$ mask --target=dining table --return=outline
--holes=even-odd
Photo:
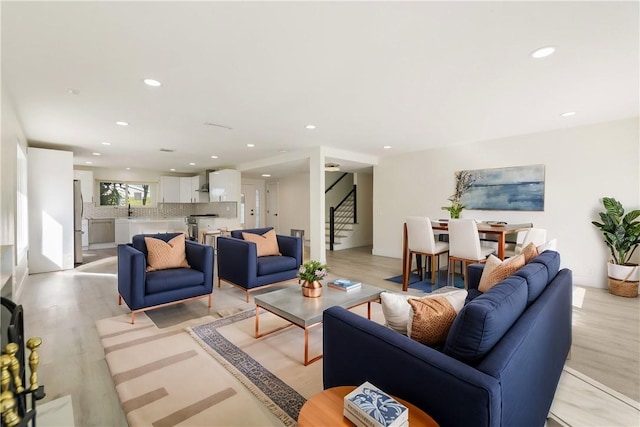
[[[497,244],[498,256],[502,261],[505,257],[506,235],[528,230],[533,227],[532,223],[515,223],[493,222],[477,222],[478,233],[493,235],[497,236]],[[408,277],[405,273],[406,258],[408,255],[408,248],[407,227],[405,222],[403,228],[403,277]],[[448,231],[448,220],[432,220],[431,223],[433,231]],[[403,291],[407,290],[408,285],[403,283]]]

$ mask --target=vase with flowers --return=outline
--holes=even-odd
[[[451,202],[451,206],[442,207],[443,210],[449,211],[451,219],[456,219],[460,218],[460,214],[465,207],[462,203],[462,196],[467,192],[478,177],[473,174],[468,170],[455,172],[455,193],[447,199]]]
[[[322,293],[322,286],[321,281],[328,273],[329,269],[327,265],[314,260],[310,260],[301,265],[298,271],[298,276],[301,281],[302,279],[302,292],[305,297],[313,297],[311,298],[319,297]]]

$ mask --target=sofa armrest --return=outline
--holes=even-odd
[[[357,385],[368,381],[385,391],[410,402],[426,412],[442,426],[499,426],[501,411],[501,397],[500,384],[496,379],[452,358],[383,326],[340,307],[332,307],[323,312],[323,374],[324,388],[346,385]]]
[[[282,255],[296,258],[297,265],[302,265],[302,239],[298,237],[282,235],[276,235],[280,252]]]
[[[131,310],[135,310],[144,306],[146,271],[146,260],[143,253],[135,248],[130,244],[120,244],[118,247],[118,255],[117,259],[118,269],[118,291]]]
[[[206,287],[211,287],[212,291],[213,281],[214,257],[213,248],[210,246],[191,241],[186,241],[185,244],[186,258],[191,268],[200,271],[204,274],[204,282]]]
[[[486,263],[475,263],[468,266],[467,275],[468,273],[467,281],[468,289],[478,289],[479,284],[485,264]]]
[[[231,237],[220,236],[217,240],[217,250],[218,272],[219,278],[228,280],[233,283],[246,286],[257,277],[257,248],[255,243]]]

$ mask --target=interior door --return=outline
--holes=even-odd
[[[270,182],[266,184],[266,227],[273,227],[279,233],[278,208],[278,199],[279,187],[277,182]]]
[[[241,187],[242,190],[240,208],[240,216],[242,227],[246,229],[261,227],[260,214],[260,191],[257,185],[251,184],[242,184]]]

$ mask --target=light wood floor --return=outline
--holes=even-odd
[[[99,260],[70,271],[32,275],[28,277],[23,294],[18,302],[24,306],[26,337],[39,336],[43,338],[39,375],[40,383],[46,385],[47,401],[66,395],[72,395],[76,426],[127,426],[126,421],[120,406],[95,327],[95,321],[129,312],[125,305],[117,306],[116,271],[113,258],[100,260],[99,254],[94,258]],[[568,362],[569,366],[636,401],[640,400],[640,299],[615,297],[604,290],[585,288],[582,308],[574,308],[574,325],[572,357]],[[361,281],[389,289],[399,290],[400,286],[384,279],[401,273],[401,260],[371,255],[371,246],[327,253],[327,262],[333,273],[339,276],[357,278]],[[242,292],[238,291],[238,304],[244,303]],[[189,304],[200,306],[198,301]],[[154,312],[161,316],[161,309]]]

